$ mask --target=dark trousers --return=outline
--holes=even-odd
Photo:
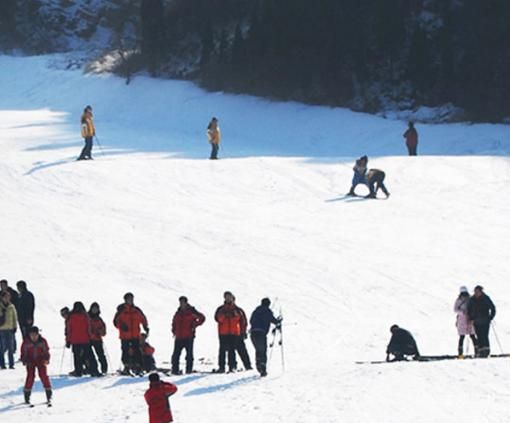
[[[379,189],[381,189],[386,196],[390,195],[384,184],[385,174],[386,173],[382,172],[373,177],[369,184],[370,195],[375,197]]]
[[[458,349],[458,353],[459,355],[463,355],[463,347],[465,336],[466,335],[461,335],[459,336]],[[477,345],[477,340],[475,336],[473,335],[469,335],[473,343],[473,345],[476,353]]]
[[[490,327],[490,321],[487,319],[483,319],[474,321],[474,326],[476,334],[478,346],[478,355],[481,357],[488,357],[490,354],[489,331]]]
[[[0,330],[0,367],[5,369],[5,354],[6,352],[8,355],[9,368],[14,366],[14,353],[16,349],[15,342],[15,336],[14,331],[10,330]]]
[[[142,368],[142,356],[139,339],[136,338],[128,340],[121,340],[122,356],[122,362],[124,366],[130,369],[138,370]]]
[[[98,362],[99,361],[101,369],[101,373],[106,374],[108,371],[108,366],[104,351],[104,347],[103,343],[100,339],[99,341],[91,341],[91,346],[97,357]]]
[[[235,349],[239,355],[244,366],[245,370],[249,370],[252,368],[250,359],[246,347],[244,340],[244,336],[239,336],[238,335],[236,344]]]
[[[266,373],[267,361],[267,335],[263,332],[259,331],[255,331],[251,333],[251,340],[254,346],[255,350],[255,358],[257,371],[261,374]]]
[[[181,354],[184,348],[186,352],[186,373],[191,373],[193,370],[193,363],[194,359],[193,354],[193,350],[194,338],[185,338],[183,339],[175,339],[174,344],[174,349],[171,360],[172,364],[172,370],[171,370],[173,374],[178,374],[180,370],[179,369],[179,362]]]
[[[415,146],[411,146],[407,145],[408,151],[409,156],[417,156],[417,145]]]
[[[219,371],[225,371],[225,355],[229,356],[228,357],[228,362],[229,370],[232,371],[236,370],[235,352],[236,345],[238,336],[233,335],[219,335],[219,340],[220,344],[219,351]]]
[[[142,368],[145,372],[149,372],[155,370],[156,368],[155,360],[153,356],[154,355],[142,355]]]
[[[81,153],[79,157],[81,159],[87,158],[91,158],[91,154],[93,145],[93,137],[87,137],[83,140],[85,141],[85,145],[83,148]]]
[[[219,148],[219,144],[217,144],[211,143],[211,148],[212,148],[211,152],[210,159],[217,159]]]
[[[83,368],[86,368],[90,374],[94,376],[98,374],[97,363],[92,351],[90,344],[73,344],[72,347],[74,367],[74,374],[77,376],[81,376],[83,373]]]

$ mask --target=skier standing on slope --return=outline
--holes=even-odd
[[[476,334],[478,346],[477,357],[488,357],[490,353],[489,332],[491,323],[496,314],[496,308],[490,297],[484,293],[482,286],[477,285],[474,290],[474,294],[470,299],[468,303],[468,316],[473,323]]]
[[[5,369],[5,352],[8,356],[9,368],[14,370],[15,337],[15,333],[17,329],[17,315],[15,306],[11,302],[11,294],[7,291],[2,291],[0,294],[0,369]]]
[[[279,329],[281,324],[281,318],[279,319],[275,318],[273,313],[269,307],[271,303],[269,298],[263,298],[261,303],[253,312],[250,319],[250,323],[251,327],[250,332],[250,336],[256,352],[256,367],[262,378],[263,377],[267,376],[267,336],[271,323],[274,324],[276,329]]]
[[[409,156],[417,156],[418,135],[417,131],[414,126],[414,122],[409,122],[408,124],[408,128],[406,131],[403,135],[403,136],[406,140],[406,144],[408,151]]]
[[[224,303],[222,306],[218,307],[215,313],[215,319],[218,324],[219,344],[220,342],[218,364],[219,365],[218,372],[223,374],[225,371],[225,355],[228,355],[228,361],[229,371],[232,372],[236,370],[236,365],[235,352],[237,343],[241,333],[241,313],[235,305],[233,294],[229,291],[224,292]]]
[[[477,353],[477,338],[476,340],[473,324],[468,315],[468,305],[470,297],[468,290],[465,286],[462,286],[458,297],[455,302],[454,307],[454,311],[457,315],[456,320],[456,325],[459,337],[458,346],[458,353],[459,357],[463,357],[463,348],[464,340],[466,335],[470,337],[473,343],[475,354]]]
[[[378,169],[369,169],[367,176],[367,181],[370,192],[365,198],[370,198],[375,199],[377,195],[378,190],[381,189],[386,196],[387,199],[390,195],[390,194],[384,184],[385,172]]]
[[[27,336],[29,328],[33,326],[34,322],[35,300],[33,294],[29,291],[28,291],[26,282],[22,280],[19,280],[16,285],[19,292],[18,305],[17,309],[19,325],[24,339]]]
[[[173,418],[169,401],[170,396],[177,392],[177,386],[171,383],[161,381],[159,376],[156,372],[149,375],[150,387],[145,393],[144,397],[149,408],[149,418],[150,423],[169,423],[173,421]]]
[[[34,383],[36,368],[46,393],[47,402],[50,403],[52,395],[51,383],[47,374],[47,365],[49,364],[50,356],[48,343],[39,333],[39,329],[34,326],[28,330],[28,336],[23,342],[21,348],[21,361],[26,367],[27,375],[24,390],[24,395],[25,403],[29,404],[30,402],[31,391]]]
[[[141,332],[140,327],[141,325],[147,334],[149,334],[148,322],[141,309],[134,305],[134,296],[131,292],[124,294],[124,303],[119,305],[113,321],[114,325],[119,331],[119,338],[121,339],[122,357],[122,362],[124,366],[123,374],[130,374],[131,371],[137,374],[142,372],[142,357],[140,345],[140,336]]]
[[[92,351],[91,344],[91,326],[90,319],[82,302],[75,302],[67,322],[67,330],[66,347],[71,346],[73,354],[74,370],[71,375],[80,378],[83,374],[83,368],[85,367],[91,376],[100,376],[97,369],[97,363]]]
[[[217,154],[218,156],[219,147],[221,139],[221,135],[220,130],[218,123],[218,119],[214,116],[209,123],[207,128],[207,132],[208,140],[211,145],[212,150],[211,151],[210,160],[214,160],[218,159]]]
[[[106,358],[104,349],[103,338],[106,334],[106,326],[104,321],[100,316],[101,313],[99,304],[95,302],[91,304],[88,314],[90,321],[91,337],[90,335],[91,342],[91,346],[95,353],[100,364],[102,374],[107,374],[108,370],[108,364]]]
[[[355,164],[353,168],[354,173],[352,181],[352,185],[348,194],[346,195],[352,196],[356,196],[355,189],[358,184],[362,184],[367,185],[366,175],[367,169],[368,157],[365,155],[356,160]]]
[[[81,134],[84,139],[85,145],[82,150],[80,155],[77,160],[83,160],[92,159],[93,138],[95,135],[95,128],[93,120],[92,107],[89,105],[85,107],[85,108],[80,120],[81,124]]]
[[[386,361],[402,361],[406,359],[405,356],[415,356],[412,358],[417,359],[420,355],[416,343],[413,337],[410,332],[402,328],[395,324],[391,326],[390,331],[393,334],[388,345],[386,353],[387,353]],[[390,354],[394,356],[394,358],[390,360]]]
[[[188,303],[188,298],[182,295],[179,299],[179,306],[172,320],[172,333],[174,337],[174,350],[172,356],[172,374],[176,375],[181,373],[179,367],[180,354],[184,348],[186,352],[186,373],[192,373],[193,369],[193,347],[196,328],[204,323],[205,316]]]

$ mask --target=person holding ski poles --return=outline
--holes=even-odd
[[[80,155],[77,160],[91,160],[92,158],[93,137],[95,136],[95,129],[93,120],[92,107],[89,105],[85,107],[85,108],[83,113],[81,117],[81,134],[85,141],[85,145],[82,150]]]
[[[220,129],[218,123],[218,119],[214,116],[209,123],[207,128],[207,132],[208,140],[212,148],[210,158],[212,160],[218,160],[218,154],[221,137]]]
[[[30,401],[31,391],[34,383],[35,375],[36,368],[45,390],[48,407],[51,405],[52,390],[50,380],[47,374],[47,366],[49,363],[50,358],[49,347],[46,339],[40,336],[38,327],[34,326],[28,330],[28,336],[24,340],[21,347],[21,361],[26,367],[27,375],[24,387],[24,395],[25,403],[29,405]]]
[[[162,381],[157,373],[153,373],[149,375],[150,388],[145,392],[144,397],[148,407],[150,423],[168,423],[173,422],[173,418],[169,401],[169,397],[177,392],[178,388],[174,384]]]
[[[267,336],[271,324],[274,324],[277,330],[281,328],[281,318],[276,318],[270,308],[269,309],[271,303],[269,298],[263,298],[260,305],[252,312],[250,320],[251,329],[250,330],[250,336],[256,352],[256,367],[261,377],[267,376]]]

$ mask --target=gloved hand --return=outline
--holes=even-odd
[[[66,348],[70,348],[71,344],[68,342],[66,342],[65,347]]]

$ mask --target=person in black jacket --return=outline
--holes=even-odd
[[[256,367],[261,376],[263,377],[267,376],[267,336],[271,323],[274,324],[276,329],[280,328],[281,322],[281,318],[276,319],[270,308],[269,309],[271,303],[269,298],[265,298],[261,300],[261,305],[256,308],[253,312],[250,319],[251,330],[250,331],[250,337],[256,351]]]
[[[366,178],[367,182],[370,192],[365,198],[376,198],[377,193],[380,188],[388,199],[390,194],[384,184],[385,174],[382,170],[376,169],[370,169],[367,174]]]
[[[386,353],[387,353],[386,361],[399,361],[406,360],[405,356],[413,356],[414,359],[417,359],[420,355],[418,350],[417,345],[411,333],[395,324],[391,326],[390,330],[392,334],[392,336],[388,345]],[[394,356],[394,358],[390,360],[390,354]]]
[[[470,299],[468,305],[468,316],[473,322],[478,342],[478,348],[476,354],[479,357],[488,357],[490,354],[489,331],[491,322],[494,318],[496,314],[496,308],[490,297],[485,294],[482,286],[479,285],[474,288],[474,294]]]
[[[34,324],[34,320],[35,300],[33,294],[29,291],[28,291],[26,282],[21,280],[17,282],[16,286],[17,286],[19,293],[17,310],[18,316],[19,325],[24,339],[28,335],[28,331]]]

